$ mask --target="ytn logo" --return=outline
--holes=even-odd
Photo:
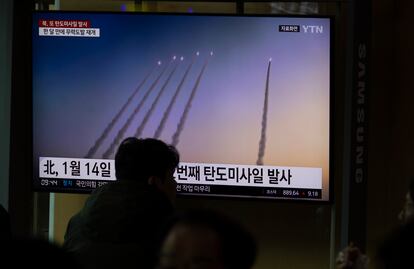
[[[316,25],[302,25],[304,32],[305,33],[311,33],[322,34],[323,32],[323,27],[321,24],[320,26]]]

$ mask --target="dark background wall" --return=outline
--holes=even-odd
[[[372,66],[370,97],[369,162],[368,175],[368,250],[372,256],[376,247],[388,231],[398,225],[397,216],[403,205],[408,184],[408,178],[414,176],[414,84],[412,70],[412,66],[414,62],[414,36],[412,26],[412,16],[414,8],[414,2],[406,0],[383,0],[379,1],[372,1],[373,8],[372,57]]]

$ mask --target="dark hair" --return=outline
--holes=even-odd
[[[81,268],[74,256],[59,246],[42,239],[34,238],[15,238],[2,246],[2,260],[1,262],[2,268],[22,268],[27,267],[28,261],[35,268],[39,268],[46,269],[53,268],[72,269]],[[22,257],[17,259],[16,257]]]
[[[409,193],[412,200],[414,201],[414,177],[411,177],[409,181],[408,193]]]
[[[168,234],[176,225],[180,224],[193,226],[204,227],[216,233],[220,241],[222,261],[226,269],[251,269],[256,259],[257,249],[256,242],[251,233],[236,221],[218,212],[206,209],[191,209],[193,210],[184,211],[176,213],[168,222],[162,234],[162,238],[165,240],[167,238]]]
[[[7,210],[0,204],[0,242],[7,241],[5,240],[9,240],[13,237],[12,236],[10,221],[10,216]]]
[[[405,268],[410,268],[410,264],[412,263],[412,247],[414,240],[414,222],[410,220],[410,222],[406,224],[401,226],[395,230],[393,232],[380,246],[377,253],[379,260],[382,264],[384,269]]]
[[[171,169],[175,169],[178,165],[179,161],[179,154],[175,147],[168,145],[161,140],[150,138],[140,139],[133,137],[126,138],[120,145],[115,156],[115,162],[116,176],[118,180],[122,180],[126,179],[131,180],[143,180],[143,182],[151,176],[158,176],[163,178],[166,172]]]

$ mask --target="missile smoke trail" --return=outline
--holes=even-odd
[[[150,108],[147,112],[143,120],[140,125],[137,129],[135,135],[135,137],[140,137],[145,126],[153,112],[160,98],[169,82],[171,78],[175,72],[178,66],[178,64],[176,64],[173,69],[170,73],[168,77],[164,83],[158,94],[154,100]]]
[[[122,107],[104,130],[100,137],[96,140],[95,144],[91,147],[85,157],[86,158],[91,158],[96,152],[101,145],[104,140],[112,129],[115,124],[136,95],[153,72],[155,70],[155,66],[144,78],[140,84],[137,87]]]
[[[263,165],[263,159],[265,152],[266,135],[267,119],[268,104],[269,84],[269,78],[271,63],[271,59],[269,59],[269,62],[267,70],[267,75],[265,93],[265,97],[263,110],[262,123],[261,137],[260,138],[259,147],[258,158],[256,164],[259,165]]]
[[[185,122],[191,107],[192,101],[196,93],[199,84],[201,80],[201,78],[208,63],[208,57],[205,62],[193,88],[182,115],[179,123],[177,127],[177,129],[172,138],[172,145],[175,146],[179,143],[179,137],[184,127]],[[212,56],[212,53],[209,54]]]
[[[118,132],[116,136],[113,140],[111,144],[108,149],[104,152],[103,157],[105,159],[109,157],[113,154],[115,148],[119,143],[122,138],[123,138],[126,131],[129,127],[133,119],[138,112],[139,112],[150,93],[156,85],[161,77],[167,69],[168,65],[166,65],[147,91],[140,102],[135,108],[133,112],[130,115],[125,123],[122,127]]]
[[[158,139],[160,136],[165,126],[165,124],[168,118],[174,104],[175,104],[177,96],[181,90],[182,86],[183,85],[190,70],[194,62],[195,58],[195,56],[192,61],[189,65],[184,75],[176,89],[176,90],[168,106],[163,115],[163,117],[158,127],[155,132],[154,137]]]

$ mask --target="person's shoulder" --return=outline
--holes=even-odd
[[[55,268],[57,263],[59,263],[61,268],[80,268],[79,264],[71,254],[61,247],[44,239],[34,238],[15,238],[10,241],[7,250],[2,254],[5,254],[3,265],[5,265],[9,262],[17,268],[21,266],[27,266],[27,262],[31,261],[31,266],[45,269],[48,268]],[[24,259],[16,259],[16,257],[24,257]]]

